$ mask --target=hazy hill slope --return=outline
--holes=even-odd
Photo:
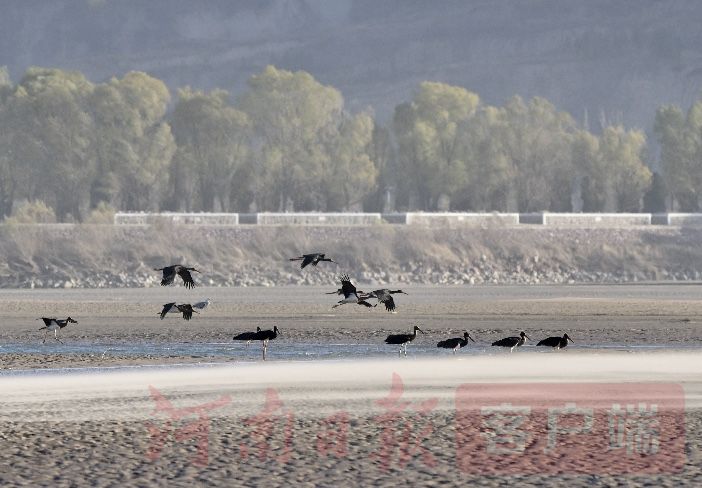
[[[542,0],[474,1],[350,0],[261,0],[193,2],[189,0],[94,0],[14,1],[0,2],[0,63],[7,64],[16,80],[29,64],[79,69],[97,81],[132,70],[144,70],[163,79],[173,88],[188,84],[202,88],[223,87],[236,93],[242,90],[248,77],[270,63],[286,69],[306,69],[318,79],[341,89],[353,110],[370,105],[386,120],[396,104],[406,100],[419,81],[430,79],[465,86],[479,93],[488,103],[500,104],[514,94],[544,96],[582,120],[586,108],[593,124],[602,110],[617,122],[649,129],[656,106],[663,103],[689,104],[699,93],[702,82],[702,3],[692,0]]]
[[[334,284],[339,273],[347,273],[360,283],[414,283],[437,284],[614,282],[650,280],[702,280],[702,252],[698,244],[702,238],[702,230],[683,230],[674,228],[586,229],[557,229],[534,227],[479,229],[434,229],[387,225],[364,227],[171,227],[5,225],[0,227],[0,287],[56,287],[157,286],[161,276],[153,268],[178,263],[197,266],[203,273],[195,277],[201,283],[218,286],[242,286],[300,284]],[[302,270],[287,258],[314,251],[326,251],[339,263],[338,267],[325,263]]]

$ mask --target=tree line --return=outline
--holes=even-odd
[[[391,122],[379,125],[370,109],[354,114],[345,109],[343,95],[334,87],[322,85],[307,72],[292,72],[270,66],[250,77],[246,90],[234,100],[224,89],[206,92],[184,87],[173,95],[162,81],[139,71],[101,83],[92,83],[80,72],[33,67],[15,85],[0,68],[0,214],[10,216],[18,202],[44,202],[61,221],[82,221],[92,209],[106,206],[125,211],[330,211],[449,210],[472,211],[660,211],[674,206],[684,210],[698,210],[702,181],[702,101],[685,114],[678,107],[660,107],[654,129],[661,146],[661,175],[652,175],[644,132],[604,123],[596,134],[542,98],[525,99],[515,96],[502,106],[484,105],[477,94],[461,87],[434,82],[421,82],[412,99],[396,107]]]

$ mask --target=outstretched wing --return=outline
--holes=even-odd
[[[175,266],[169,266],[162,269],[162,279],[160,284],[163,286],[172,285],[174,281],[176,274]]]
[[[341,291],[345,298],[349,298],[352,294],[357,296],[357,292],[356,287],[352,284],[348,275],[343,275],[339,277],[342,286]]]
[[[194,288],[196,285],[189,270],[181,266],[176,273],[181,277],[186,288]]]
[[[42,330],[50,326],[51,324],[55,319],[55,318],[40,317],[42,318],[40,319],[44,321],[45,326],[40,328],[39,330]]]
[[[361,299],[357,302],[359,305],[363,305],[370,308],[374,307],[375,306],[366,301],[362,299]]]
[[[378,300],[385,305],[387,311],[391,312],[395,310],[396,307],[392,296],[388,294],[381,299]]]
[[[303,255],[304,258],[301,264],[301,268],[304,268],[311,263],[316,266],[317,262],[314,260],[316,259],[318,255],[316,254],[306,254],[308,255]]]
[[[185,320],[190,320],[192,317],[193,313],[193,309],[191,305],[189,304],[180,304],[182,305],[177,305],[178,310],[181,311]]]
[[[170,311],[172,307],[176,305],[175,301],[171,303],[168,303],[164,305],[162,310],[160,314],[160,319],[162,320],[165,318],[166,314]]]

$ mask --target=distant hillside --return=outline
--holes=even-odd
[[[406,101],[420,80],[436,80],[467,87],[492,104],[502,104],[510,95],[544,96],[582,121],[587,113],[593,130],[602,117],[650,131],[656,106],[670,102],[686,107],[699,95],[702,82],[702,3],[695,0],[450,0],[438,2],[411,0],[259,0],[194,2],[190,0],[39,0],[7,1],[0,6],[0,64],[7,64],[15,81],[30,64],[79,69],[95,82],[133,70],[142,70],[165,80],[171,88],[187,85],[203,88],[221,87],[238,94],[248,78],[269,63],[285,69],[308,71],[320,81],[340,88],[352,110],[373,106],[380,120],[387,120],[396,104]]]

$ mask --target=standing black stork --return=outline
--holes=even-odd
[[[454,354],[458,351],[457,350],[467,345],[469,339],[474,342],[474,340],[466,330],[463,337],[457,337],[444,340],[437,343],[437,347],[441,348],[452,349]]]
[[[255,338],[257,340],[262,340],[262,346],[263,360],[266,361],[266,355],[268,343],[269,339],[270,340],[276,339],[280,332],[276,325],[272,330],[260,330],[257,334]]]
[[[339,278],[342,286],[335,292],[329,292],[326,294],[333,294],[342,295],[345,297],[331,308],[335,308],[348,303],[352,303],[368,307],[372,307],[372,305],[358,296],[364,292],[360,291],[357,291],[356,287],[352,284],[348,275],[341,275]]]
[[[400,289],[397,290],[379,289],[363,295],[360,297],[365,300],[371,298],[376,298],[378,301],[378,303],[383,303],[385,306],[387,311],[394,313],[396,308],[392,294],[402,293],[403,294],[408,294]]]
[[[393,334],[389,335],[385,340],[386,344],[400,345],[399,353],[401,356],[404,348],[404,355],[407,356],[407,344],[413,341],[416,337],[417,330],[423,333],[426,333],[419,328],[419,327],[415,325],[411,334]]]
[[[523,345],[526,339],[530,339],[523,330],[518,337],[509,337],[493,342],[491,346],[509,347],[511,353],[515,347],[519,347]]]
[[[157,271],[162,271],[163,274],[161,282],[161,286],[173,285],[176,274],[181,277],[186,288],[194,288],[196,284],[193,279],[190,270],[199,273],[201,272],[193,267],[187,267],[177,264],[179,265],[173,265],[162,268],[153,268]]]
[[[337,263],[330,258],[326,258],[324,253],[311,253],[309,254],[305,254],[299,257],[294,258],[290,258],[290,261],[302,261],[300,268],[304,268],[308,265],[311,264],[316,267],[318,263],[324,261]]]
[[[252,341],[258,339],[258,335],[261,331],[261,327],[257,327],[255,332],[249,331],[241,333],[233,337],[233,340],[239,340],[246,341],[246,345],[248,346],[248,344]]]
[[[42,343],[45,343],[47,335],[49,331],[55,331],[55,339],[59,342],[63,344],[63,342],[59,339],[57,334],[59,330],[69,325],[69,323],[79,323],[73,319],[69,316],[67,319],[62,319],[42,317],[41,318],[46,325],[38,330],[45,330],[45,334]]]
[[[167,313],[171,313],[176,312],[182,313],[184,319],[189,321],[192,317],[193,313],[199,313],[189,304],[181,304],[179,305],[174,302],[164,304],[164,305],[160,315],[161,320],[163,320]]]
[[[551,347],[557,349],[561,349],[567,347],[569,340],[574,343],[574,341],[569,337],[566,332],[562,337],[555,336],[544,339],[538,342],[536,346],[546,346]]]

